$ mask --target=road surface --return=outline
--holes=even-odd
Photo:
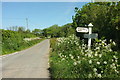
[[[45,40],[40,43],[32,47],[22,51],[18,52],[17,54],[11,55],[2,59],[2,78],[49,78],[49,74],[48,67],[49,67],[48,62],[49,53],[49,49],[50,43],[49,45],[49,40]]]

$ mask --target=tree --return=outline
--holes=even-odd
[[[43,31],[40,29],[35,29],[31,32],[34,34],[38,36],[41,36]]]
[[[43,31],[42,35],[43,33],[43,36],[47,37],[47,29],[45,29],[41,30]]]
[[[28,30],[27,28],[26,33],[30,33],[31,32],[29,28]]]
[[[18,26],[11,26],[13,27],[8,27],[7,30],[16,31],[18,31]]]
[[[18,32],[25,32],[25,28],[23,27],[18,27]]]
[[[90,24],[88,23],[92,23],[94,25],[93,28],[93,32],[97,32],[99,34],[99,38],[105,37],[107,40],[112,39],[115,41],[116,41],[117,44],[120,44],[120,41],[117,41],[120,39],[118,35],[120,34],[120,28],[119,23],[120,25],[119,21],[120,23],[120,2],[96,2],[94,3],[89,3],[85,5],[80,9],[79,8],[75,8],[75,16],[73,16],[73,25],[74,29],[78,26],[84,26]],[[76,34],[78,34],[77,32]]]
[[[50,26],[49,28],[43,29],[43,35],[46,37],[52,37],[50,38],[57,37],[66,37],[72,34],[75,34],[75,30],[76,29],[72,28],[72,23],[69,23],[62,26],[59,26],[55,24],[55,25]]]
[[[66,37],[72,34],[75,34],[75,29],[73,28],[72,27],[73,24],[71,23],[70,23],[63,25],[61,28],[61,33],[60,31],[61,37],[63,36]]]
[[[43,30],[44,31],[44,35],[47,37],[59,37],[59,35],[58,35],[60,27],[59,26],[55,24],[55,25],[50,26],[50,27]]]

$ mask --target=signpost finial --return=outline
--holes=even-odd
[[[92,23],[91,23],[87,26],[92,27],[93,27]]]

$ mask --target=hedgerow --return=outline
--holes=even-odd
[[[83,43],[85,42],[80,40],[74,35],[73,35],[66,38],[58,38],[56,39],[56,43],[51,51],[50,60],[50,67],[51,77],[54,78],[88,78],[118,78],[120,75],[119,76],[120,70],[119,72],[120,68],[118,62],[118,57],[119,59],[118,52],[112,50],[112,45],[115,45],[115,42],[111,41],[111,43],[109,44],[106,43],[106,40],[96,40],[96,43],[95,41],[91,50],[89,50],[87,49],[87,45]]]
[[[8,30],[1,30],[2,32],[2,55],[10,53],[24,49],[33,45],[41,41],[42,40],[35,40],[29,41],[25,41],[24,38],[27,38],[36,37],[36,35],[29,33],[20,32]]]

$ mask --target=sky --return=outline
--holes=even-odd
[[[115,2],[120,1],[120,0],[0,0],[3,2],[92,2],[90,1],[99,2],[105,2],[103,1],[110,2]]]
[[[2,0],[2,2],[88,2],[92,0],[90,0]],[[100,0],[98,0],[98,1],[99,1]]]
[[[51,26],[55,24],[58,24],[60,26],[64,25],[68,23],[71,23],[72,21],[72,16],[75,15],[74,8],[77,7],[81,8],[81,7],[87,3],[88,2],[2,2],[2,27],[3,29],[7,29],[8,27],[15,26],[22,26],[26,28],[26,18],[28,18],[28,27],[31,31],[32,30],[36,28],[39,29],[43,29]]]

